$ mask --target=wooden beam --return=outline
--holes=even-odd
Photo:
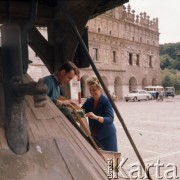
[[[54,71],[54,63],[53,48],[48,42],[41,34],[36,27],[34,27],[29,31],[28,36],[29,34],[29,41],[28,43],[29,45],[40,58],[43,62],[50,72],[51,73],[55,72]]]
[[[4,125],[5,117],[5,107],[4,103],[5,105],[4,98],[4,93],[3,78],[3,66],[2,59],[2,55],[1,46],[0,48],[0,105],[1,103],[0,110],[0,126],[3,126]]]

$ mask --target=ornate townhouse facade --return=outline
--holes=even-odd
[[[89,52],[100,74],[110,93],[115,93],[118,98],[121,99],[130,91],[136,89],[141,89],[148,85],[158,85],[161,83],[160,78],[160,69],[159,46],[159,41],[158,18],[150,20],[150,17],[145,12],[135,16],[135,11],[130,9],[132,8],[128,4],[127,9],[125,6],[121,6],[109,11],[104,14],[93,19],[88,22]],[[36,80],[41,77],[50,74],[38,58],[35,58],[35,56],[31,50],[30,56],[30,60],[34,60],[28,71],[31,76]],[[96,76],[90,66],[89,68],[81,69],[81,85],[82,97],[87,97],[89,94],[87,87],[85,83],[86,79],[91,76]],[[71,98],[77,98],[78,90],[77,79],[75,79],[70,83],[71,91]],[[46,29],[40,29],[41,33],[46,34]]]
[[[158,19],[149,20],[151,18],[145,14],[147,13],[142,13],[139,15],[135,15],[135,11],[130,9],[132,8],[128,4],[127,9],[125,6],[121,6],[109,11],[104,14],[93,19],[88,22],[89,38],[89,51],[92,58],[95,64],[111,94],[114,93],[120,98],[123,98],[125,94],[134,89],[143,89],[144,86],[151,85],[156,85],[160,84],[160,70],[159,47]],[[81,71],[82,81],[84,83],[86,78],[94,75],[90,67]],[[81,89],[85,91],[83,94],[85,97],[88,93],[84,84]]]

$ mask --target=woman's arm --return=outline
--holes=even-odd
[[[105,122],[104,121],[104,118],[102,116],[98,116],[93,113],[94,112],[88,112],[90,113],[86,113],[86,117],[87,117],[91,119],[95,120],[101,123]]]
[[[103,111],[102,115],[104,119],[104,124],[112,124],[114,120],[114,114],[113,109],[108,99],[106,99],[103,103],[102,107],[103,105]]]

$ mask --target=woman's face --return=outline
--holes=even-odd
[[[98,100],[101,95],[102,91],[101,88],[100,88],[96,86],[90,86],[89,89],[89,91],[92,97],[96,100]]]

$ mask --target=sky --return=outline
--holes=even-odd
[[[129,3],[131,6],[131,10],[135,10],[135,15],[140,14],[140,12],[145,12],[150,16],[150,20],[152,20],[154,18],[158,18],[159,20],[159,28],[160,38],[159,42],[160,44],[169,43],[173,43],[180,42],[180,0],[130,0],[128,1],[130,2],[125,4],[126,7]]]

